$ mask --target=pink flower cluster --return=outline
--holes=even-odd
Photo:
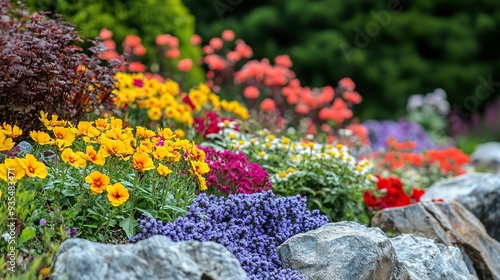
[[[198,117],[194,117],[194,127],[196,131],[205,137],[209,134],[215,133],[219,133],[222,128],[218,124],[227,120],[229,121],[233,121],[233,119],[221,116],[214,111],[207,111],[203,118]],[[238,127],[237,123],[234,129],[238,132]]]
[[[268,172],[264,170],[261,166],[256,163],[251,163],[247,157],[241,153],[236,153],[226,150],[218,150],[208,147],[198,147],[206,153],[206,161],[209,165],[210,171],[207,175],[207,187],[219,193],[226,194],[250,194],[264,191],[271,190],[271,183]]]

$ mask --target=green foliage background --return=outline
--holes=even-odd
[[[344,1],[332,0],[256,0],[252,1],[236,0],[182,0],[196,18],[196,29],[205,40],[213,36],[220,36],[221,31],[227,28],[235,29],[236,35],[253,47],[256,58],[273,57],[280,54],[289,53],[294,63],[293,68],[303,85],[318,86],[337,83],[340,78],[349,76],[356,82],[358,90],[364,98],[364,102],[358,106],[357,114],[364,119],[371,117],[384,118],[394,118],[404,113],[407,97],[412,94],[429,92],[439,87],[445,90],[451,103],[463,105],[466,97],[474,95],[477,87],[481,85],[478,76],[488,79],[489,74],[494,82],[500,81],[500,57],[498,53],[500,45],[500,2],[493,0],[464,1],[438,0],[387,0],[383,1],[361,0]],[[487,99],[482,101],[482,106],[500,92],[499,87]],[[401,12],[388,11],[391,5],[395,5]],[[367,36],[364,43],[358,36],[360,31]],[[390,15],[384,18],[382,14]]]
[[[189,56],[195,61],[201,57],[201,48],[190,44],[189,40],[195,31],[195,18],[184,5],[181,0],[147,0],[143,1],[127,0],[24,0],[28,8],[33,11],[49,11],[55,13],[62,14],[65,20],[75,23],[76,27],[84,38],[94,38],[98,35],[101,28],[107,28],[113,31],[113,38],[119,45],[127,34],[134,34],[140,36],[143,40],[143,45],[149,50],[143,61],[148,65],[155,61],[154,49],[156,35],[168,33],[177,36],[180,42],[181,59]],[[202,68],[195,65],[186,78],[192,84],[205,80]],[[172,63],[175,68],[177,60]]]

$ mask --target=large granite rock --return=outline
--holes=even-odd
[[[92,242],[82,239],[69,239],[61,244],[57,256],[54,273],[54,279],[91,280],[123,280],[146,279],[151,280],[162,279],[183,280],[187,279],[198,280],[224,280],[229,279],[233,280],[246,279],[246,274],[235,257],[222,245],[212,242],[185,241],[173,243],[165,236],[154,236],[134,244],[116,245],[111,245]]]
[[[472,165],[476,168],[483,171],[488,172],[500,174],[500,142],[489,142],[478,145],[473,152],[470,157]]]
[[[404,234],[390,239],[400,260],[406,265],[410,275],[410,279],[426,280],[437,279],[455,279],[468,280],[477,278],[470,273],[464,260],[461,251],[457,247],[451,246],[446,246],[431,239],[414,236],[410,234]]]
[[[469,268],[469,271],[480,279],[500,279],[500,244],[486,233],[485,229],[481,222],[470,212],[458,202],[440,203],[425,202],[404,207],[391,208],[382,210],[373,217],[372,222],[372,226],[379,227],[385,231],[391,231],[397,234],[406,233],[429,238],[448,246],[453,245],[461,249],[464,255],[464,259]]]
[[[306,279],[392,279],[397,280],[408,279],[408,272],[404,264],[397,259],[396,253],[388,237],[379,228],[369,228],[353,222],[340,222],[327,224],[315,230],[293,236],[277,248],[278,255],[282,261],[284,267],[293,269],[305,275]]]
[[[284,267],[296,270],[303,274],[308,279],[399,279],[423,280],[446,279],[467,280],[476,278],[469,271],[458,248],[437,243],[430,239],[408,235],[402,235],[391,239],[378,228],[369,228],[353,222],[340,222],[328,224],[318,229],[294,236],[289,239],[277,248],[278,253]]]
[[[484,225],[488,234],[500,242],[500,175],[485,173],[469,173],[453,178],[438,182],[431,186],[422,197],[420,201],[428,201],[434,199],[441,198],[447,201],[457,201],[474,214]]]

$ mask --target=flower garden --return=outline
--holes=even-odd
[[[219,242],[235,255],[250,279],[303,279],[296,271],[283,268],[275,248],[293,235],[315,229],[329,222],[349,220],[368,225],[375,211],[417,203],[427,188],[435,182],[471,171],[468,154],[453,145],[445,131],[449,105],[443,91],[409,98],[406,115],[398,122],[386,120],[359,121],[355,107],[363,101],[363,93],[356,91],[356,82],[347,77],[332,85],[313,87],[302,85],[291,68],[294,62],[285,54],[273,58],[253,59],[252,48],[228,29],[216,38],[191,37],[189,43],[203,51],[203,58],[197,60],[182,52],[179,39],[171,34],[157,34],[154,47],[157,64],[149,66],[140,59],[147,53],[140,36],[129,34],[122,43],[113,41],[113,31],[103,28],[87,52],[75,42],[83,41],[69,23],[39,13],[32,13],[8,0],[0,3],[0,98],[2,106],[0,130],[0,180],[1,278],[47,279],[51,275],[58,246],[66,239],[76,237],[103,243],[118,244],[136,242],[156,234],[164,235],[175,241],[194,240]],[[196,67],[204,69],[204,77],[196,81],[190,73]]]

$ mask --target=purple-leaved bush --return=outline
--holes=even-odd
[[[184,217],[179,218],[175,221],[164,223],[149,217],[145,214],[138,221],[143,232],[130,239],[134,242],[159,234],[169,237],[173,242],[193,240],[217,242],[225,246],[239,261],[242,267],[247,273],[249,279],[303,279],[302,275],[295,271],[283,268],[275,248],[294,235],[315,229],[327,223],[328,219],[317,210],[310,211],[306,209],[306,200],[300,196],[286,197],[277,197],[270,191],[248,195],[244,194],[229,195],[227,198],[218,196],[202,194],[197,197]]]
[[[206,153],[206,161],[210,167],[210,171],[207,175],[207,187],[218,193],[227,194],[235,194],[239,193],[246,194],[250,194],[267,190],[271,190],[271,183],[269,173],[256,163],[251,163],[247,156],[242,153],[236,153],[226,150],[217,150],[210,147],[199,147]]]
[[[419,151],[440,148],[429,136],[423,128],[417,123],[403,119],[401,119],[397,122],[391,121],[386,121],[368,120],[362,124],[369,130],[369,137],[373,151],[377,151],[381,148],[387,149],[387,139],[391,137],[396,139],[399,142],[408,141],[412,141],[416,143],[415,151]]]

